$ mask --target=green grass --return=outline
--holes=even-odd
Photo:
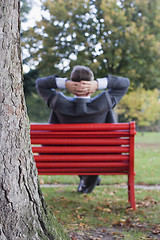
[[[141,143],[139,144],[159,144],[160,147],[160,132],[137,132],[137,133],[135,137],[135,143],[137,144]]]
[[[137,148],[135,154],[135,173],[136,171],[135,182],[138,184],[160,184],[160,148],[152,148],[140,147],[142,148]]]
[[[125,236],[121,239],[147,239],[147,237],[153,237],[151,239],[155,239],[156,235],[152,231],[158,232],[160,229],[159,220],[160,210],[159,206],[160,202],[160,196],[157,190],[148,191],[140,190],[136,190],[136,197],[137,209],[135,212],[130,210],[127,200],[127,189],[123,189],[113,186],[102,186],[96,187],[93,193],[89,194],[78,194],[76,191],[76,185],[72,185],[68,186],[64,186],[56,188],[42,188],[43,193],[47,202],[52,210],[52,211],[57,218],[68,231],[80,231],[84,232],[88,229],[95,229],[101,227],[106,227],[113,230],[117,236],[119,234]]]
[[[138,184],[159,184],[160,168],[160,132],[147,132],[143,133],[137,133],[135,140],[136,145],[135,150],[135,173],[136,171],[135,182]]]

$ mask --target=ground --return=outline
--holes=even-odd
[[[124,239],[124,237],[122,233],[117,231],[117,229],[111,228],[113,229],[109,229],[104,227],[102,228],[92,229],[88,230],[85,232],[70,232],[70,236],[72,240],[109,240]]]

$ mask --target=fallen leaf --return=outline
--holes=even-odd
[[[111,225],[114,226],[121,226],[119,227],[127,226],[131,226],[131,222],[129,218],[127,219],[122,219],[118,221],[116,221]]]
[[[73,240],[77,240],[77,238],[73,236],[70,238]]]
[[[103,211],[111,213],[110,212],[112,211],[108,208],[104,208]]]
[[[103,208],[99,206],[98,207],[97,205],[96,210],[104,212],[109,212],[110,214],[111,210],[108,208]]]
[[[154,228],[152,231],[153,234],[160,234],[160,225],[156,225],[152,228]]]
[[[44,183],[44,181],[41,177],[40,182],[40,184],[43,185]]]
[[[156,229],[151,232],[154,234],[159,234],[160,232],[160,230]]]

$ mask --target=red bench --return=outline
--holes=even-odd
[[[31,124],[31,142],[35,160],[39,175],[128,175],[128,200],[130,203],[132,208],[135,209],[134,171],[134,147],[135,125],[134,121],[129,123],[123,123],[109,124],[105,123],[101,124],[100,123],[80,124]]]

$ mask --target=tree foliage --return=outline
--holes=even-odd
[[[58,0],[43,0],[42,9],[45,13],[41,21],[37,22],[35,27],[29,29],[25,36],[24,43],[30,54],[31,59],[36,63],[36,67],[40,70],[42,75],[47,75],[60,72],[69,75],[73,65],[80,64],[88,65],[94,72],[97,77],[103,76],[108,73],[126,76],[130,78],[134,90],[143,83],[144,88],[151,89],[160,86],[160,73],[159,69],[160,61],[160,44],[159,40],[160,34],[160,17],[159,13],[160,7],[160,0],[155,0],[151,1],[147,0],[142,1],[138,0],[80,0],[75,1],[71,0],[66,1]]]
[[[125,120],[130,121],[135,120],[138,126],[144,127],[148,126],[152,126],[155,125],[160,118],[160,94],[158,90],[159,89],[150,90],[146,90],[141,87],[140,87],[135,91],[133,91],[126,95],[120,102],[118,106],[118,113],[122,115],[123,115]]]
[[[32,1],[30,0],[21,0],[21,4],[20,13],[21,22],[26,22],[27,21],[27,17],[32,7]]]

